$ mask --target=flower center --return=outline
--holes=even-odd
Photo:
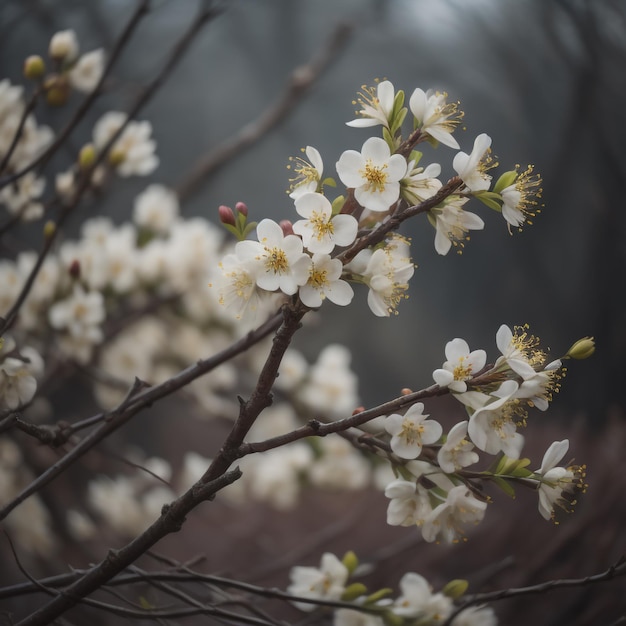
[[[310,221],[315,232],[315,235],[318,241],[322,241],[326,237],[334,234],[334,226],[331,221],[326,219],[325,215],[314,211],[309,221]]]
[[[408,444],[412,445],[421,443],[422,435],[424,431],[424,426],[421,424],[414,424],[410,422],[406,421],[402,424],[402,429],[400,435]]]
[[[471,365],[464,365],[464,361],[468,358],[462,355],[459,359],[459,364],[454,368],[453,372],[454,380],[461,381],[466,380],[470,378],[472,373],[472,369]]]
[[[320,289],[328,284],[327,275],[327,271],[313,268],[310,272],[308,280],[308,284],[316,289]]]
[[[284,251],[278,247],[270,248],[266,248],[265,266],[267,271],[270,271],[276,274],[282,274],[287,272],[289,268],[289,265],[287,257]]]
[[[368,182],[368,189],[371,191],[380,192],[384,191],[388,176],[386,171],[387,167],[387,163],[379,167],[372,164],[371,160],[368,159],[364,169],[360,171],[360,172]]]

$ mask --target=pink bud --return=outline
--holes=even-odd
[[[282,220],[279,224],[283,232],[284,236],[293,235],[294,233],[292,226],[292,222],[288,220]]]
[[[219,205],[218,212],[220,221],[224,224],[228,224],[234,226],[236,225],[234,213],[230,207],[223,205]]]
[[[71,278],[75,280],[79,280],[81,273],[81,269],[80,262],[75,259],[69,264],[68,272]]]
[[[241,201],[236,203],[235,208],[238,213],[242,214],[247,217],[248,215],[248,209],[247,205],[243,202],[242,203]]]

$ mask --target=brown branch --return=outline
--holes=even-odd
[[[582,587],[611,580],[618,577],[626,575],[626,559],[623,555],[617,562],[601,573],[577,579],[557,579],[530,586],[515,588],[469,595],[463,597],[463,602],[448,618],[443,626],[450,626],[457,615],[465,609],[471,606],[513,597],[546,593],[554,589]]]
[[[102,422],[99,428],[89,434],[75,447],[34,480],[10,502],[0,509],[0,520],[4,519],[15,507],[52,481],[96,445],[122,426],[138,413],[155,402],[169,395],[251,347],[273,332],[280,324],[281,318],[278,314],[244,337],[216,355],[197,363],[164,382],[132,397],[111,411],[98,414],[69,427],[59,427],[57,438],[53,443],[60,445],[66,441],[72,433],[79,429]]]
[[[340,23],[325,45],[308,64],[297,67],[292,72],[283,91],[277,100],[268,107],[257,119],[243,127],[240,131],[197,160],[190,172],[174,186],[181,201],[189,198],[206,180],[213,172],[233,158],[243,150],[257,142],[273,128],[285,120],[289,114],[303,98],[311,87],[344,47],[353,27],[345,23]]]
[[[401,209],[397,211],[392,215],[385,222],[381,223],[366,236],[364,236],[358,240],[349,248],[337,256],[345,264],[352,260],[358,253],[367,248],[376,245],[384,240],[388,233],[399,228],[400,224],[406,220],[416,215],[429,211],[435,207],[461,187],[463,183],[459,177],[454,177],[439,189],[436,194],[416,205]]]
[[[160,517],[145,531],[120,550],[110,550],[107,556],[101,563],[87,571],[82,577],[59,593],[54,599],[19,622],[17,626],[45,626],[74,606],[91,593],[101,587],[126,567],[135,561],[166,535],[179,531],[189,513],[202,502],[212,499],[218,491],[237,480],[241,475],[241,471],[237,468],[211,481],[200,480],[181,496],[170,504],[164,506]],[[147,610],[144,617],[151,615]],[[152,617],[158,616],[153,613]]]

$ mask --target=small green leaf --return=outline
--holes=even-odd
[[[366,594],[367,590],[366,586],[362,583],[353,583],[346,588],[341,596],[341,601],[351,601],[357,598]]]
[[[455,579],[448,582],[442,589],[442,593],[452,599],[457,599],[463,596],[466,592],[469,586],[468,581],[463,579]]]
[[[413,150],[410,154],[408,161],[415,161],[414,165],[417,166],[423,156],[423,153],[417,150]]]
[[[388,145],[391,152],[395,152],[395,142],[393,137],[389,130],[385,127],[384,126],[382,130],[383,138]]]
[[[366,605],[375,603],[393,593],[393,590],[390,588],[383,588],[369,595],[365,600],[364,604]]]
[[[257,222],[251,222],[246,225],[246,226],[242,234],[241,235],[240,240],[244,240],[256,227],[257,226]]]
[[[500,203],[496,201],[496,198],[502,198],[497,194],[493,194],[490,192],[478,192],[473,194],[476,199],[477,199],[490,208],[498,212],[501,212],[501,207]]]
[[[321,183],[321,187],[327,186],[330,187],[334,188],[338,185],[337,184],[334,178],[330,177],[326,177]]]
[[[336,215],[340,213],[345,203],[346,198],[342,195],[339,195],[332,203],[332,215]]]
[[[518,174],[516,170],[505,172],[501,175],[495,184],[493,190],[494,192],[499,193],[504,189],[508,187],[514,183],[517,178]]]
[[[515,491],[511,484],[500,476],[494,475],[490,478],[502,491],[512,498],[515,498]]]

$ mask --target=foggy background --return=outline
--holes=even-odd
[[[178,186],[197,160],[257,117],[283,92],[289,74],[321,48],[340,21],[353,26],[347,44],[310,92],[273,132],[218,170],[184,201],[183,214],[216,217],[217,206],[244,200],[254,218],[295,218],[292,202],[285,193],[288,183],[287,158],[308,144],[319,148],[325,163],[325,175],[334,175],[334,164],[344,149],[357,149],[377,129],[350,129],[344,123],[354,117],[353,99],[360,86],[386,77],[409,96],[415,87],[444,89],[462,104],[467,131],[455,133],[463,150],[469,152],[476,134],[489,133],[502,171],[532,162],[543,176],[545,209],[523,232],[509,236],[503,219],[475,200],[467,208],[485,218],[486,230],[474,232],[462,255],[438,256],[433,249],[434,231],[424,217],[410,222],[403,232],[413,238],[414,261],[419,266],[412,280],[411,296],[392,319],[376,319],[366,307],[364,290],[356,295],[362,306],[322,308],[320,324],[300,333],[296,345],[314,359],[323,339],[347,344],[353,351],[364,404],[371,405],[396,395],[401,387],[419,388],[431,384],[431,371],[444,360],[443,345],[457,335],[497,357],[494,338],[498,325],[528,323],[555,357],[565,352],[573,340],[594,334],[599,348],[593,359],[572,366],[551,413],[581,413],[598,423],[612,410],[622,406],[623,355],[626,351],[624,323],[626,159],[624,155],[626,95],[626,5],[618,0],[258,0],[223,2],[224,13],[205,28],[172,78],[139,117],[153,122],[161,165],[149,179],[117,180],[110,195],[92,210],[122,221],[130,219],[133,197],[152,181]],[[19,83],[23,58],[31,53],[45,53],[50,36],[59,29],[75,28],[84,51],[103,46],[109,51],[135,5],[126,0],[3,0],[0,4],[0,73]],[[195,0],[157,1],[113,72],[114,80],[73,139],[74,149],[88,140],[95,120],[108,109],[123,110],[160,66],[168,50],[198,9]],[[448,175],[454,151],[424,147],[424,162],[439,161]],[[58,128],[72,110],[38,110],[38,120]],[[67,167],[70,154],[60,157],[52,167]],[[74,227],[86,216],[77,214]]]

